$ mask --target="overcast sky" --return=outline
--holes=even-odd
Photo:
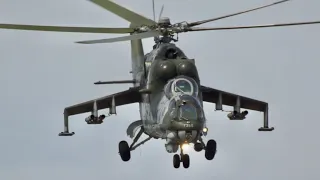
[[[172,163],[172,155],[166,152],[163,141],[157,140],[150,141],[132,153],[131,161],[124,163],[118,154],[118,141],[127,140],[131,143],[125,132],[127,127],[131,122],[139,119],[138,105],[127,105],[117,109],[118,115],[108,118],[102,126],[89,126],[83,121],[88,114],[71,117],[71,130],[77,133],[72,137],[57,137],[63,128],[63,108],[70,105],[127,89],[129,85],[94,86],[93,82],[100,80],[113,80],[130,79],[130,42],[96,45],[80,45],[72,42],[83,40],[112,37],[117,35],[104,35],[16,31],[12,30],[0,30],[0,49],[1,53],[0,78],[0,112],[1,116],[0,135],[0,180],[48,180],[67,179],[86,180],[125,179],[129,178],[138,179],[150,178],[154,180],[166,179],[203,179],[230,180],[235,179],[258,180],[286,180],[318,180],[320,175],[319,168],[320,164],[319,125],[319,65],[320,25],[308,25],[306,26],[207,32],[192,32],[180,35],[180,40],[177,44],[189,58],[195,58],[202,84],[208,86],[269,102],[270,112],[270,124],[276,128],[274,132],[258,132],[257,130],[262,124],[263,114],[250,111],[246,121],[228,121],[224,113],[214,111],[214,105],[204,104],[210,132],[205,140],[213,138],[218,142],[218,152],[214,161],[206,161],[203,152],[190,151],[191,164],[189,169],[174,169]],[[128,27],[128,22],[85,0],[0,0],[0,23],[16,23],[50,25]],[[214,17],[274,2],[273,0],[221,0],[156,0],[157,15],[162,4],[165,4],[163,16],[169,16],[172,22],[193,21]],[[297,0],[277,6],[205,25],[208,26],[225,26],[263,24],[313,20],[320,20],[320,0]],[[152,19],[151,0],[116,0],[121,4]],[[153,40],[144,40],[145,53],[152,49]]]

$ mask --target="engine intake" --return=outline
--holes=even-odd
[[[245,119],[247,114],[248,114],[248,111],[243,111],[240,113],[236,111],[234,111],[230,113],[226,116],[230,119],[228,120],[241,120]]]

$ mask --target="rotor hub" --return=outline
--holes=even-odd
[[[166,17],[161,17],[158,22],[159,25],[164,26],[162,25],[167,26],[171,25],[170,18]]]

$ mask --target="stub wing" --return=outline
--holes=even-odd
[[[102,117],[98,117],[97,111],[101,109],[103,109],[110,108],[110,112],[112,111],[113,114],[115,114],[115,107],[118,106],[130,104],[138,102],[140,102],[141,98],[141,96],[139,92],[139,87],[135,87],[127,90],[99,98],[67,107],[64,110],[64,132],[59,133],[59,136],[71,136],[75,133],[70,133],[69,130],[68,121],[68,117],[74,115],[90,112],[92,112],[93,115],[92,120],[97,120],[93,118],[100,118]],[[91,120],[86,120],[87,122]],[[95,123],[91,123],[89,124],[93,124]]]
[[[261,131],[271,131],[275,129],[273,128],[269,128],[268,123],[268,103],[258,100],[227,92],[212,88],[204,86],[201,86],[202,97],[204,102],[215,103],[216,105],[216,110],[223,110],[222,105],[233,106],[234,108],[234,112],[232,112],[232,114],[228,115],[229,119],[234,120],[239,120],[244,119],[246,114],[241,114],[240,109],[241,108],[263,112],[264,114],[264,126],[258,130]],[[239,113],[239,116],[236,115]]]
[[[114,97],[115,106],[119,106],[129,104],[135,103],[140,101],[140,95],[138,91],[138,87],[136,88],[131,88],[128,90],[117,93],[99,98],[85,102],[71,106],[67,107],[64,112],[69,116],[83,113],[92,112],[94,103],[96,102],[97,108],[97,110],[109,108],[113,107],[112,106],[112,101]]]
[[[220,94],[221,94],[222,102],[223,105],[232,106],[236,106],[238,96],[240,99],[240,108],[248,109],[251,110],[260,111],[264,112],[268,105],[268,103],[261,101],[242,96],[235,94],[230,93],[216,89],[204,86],[201,86],[202,95],[203,97],[203,101],[217,104],[218,103]],[[217,110],[223,110],[218,108],[217,108]]]

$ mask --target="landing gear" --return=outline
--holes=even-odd
[[[181,158],[184,168],[189,168],[190,164],[190,159],[188,154],[183,154]]]
[[[176,153],[173,157],[173,164],[174,168],[179,168],[180,166],[180,161],[181,163],[180,158],[181,157],[177,154]]]
[[[173,164],[174,168],[179,168],[180,166],[181,161],[182,163],[184,168],[189,168],[190,164],[190,158],[188,154],[184,154],[180,155],[176,154],[173,157]]]
[[[198,152],[202,151],[204,147],[203,146],[201,143],[195,143],[194,145],[194,149],[197,153]]]
[[[204,149],[205,149],[205,158],[208,160],[212,160],[215,156],[217,148],[217,144],[215,140],[212,139],[208,141],[206,145],[205,144],[202,139],[201,137],[200,140],[199,138],[200,143],[195,143],[194,147],[195,151],[199,152],[200,151]]]
[[[180,155],[176,154],[173,157],[173,164],[174,168],[179,168],[180,166],[181,161],[182,163],[184,168],[189,168],[190,164],[190,158],[188,154],[183,154],[183,150],[180,144],[180,148],[181,152]]]
[[[136,145],[135,144],[139,139],[144,131],[145,130],[141,127],[141,128],[139,132],[134,139],[132,145],[131,143],[130,147],[126,141],[123,141],[119,142],[119,153],[122,160],[125,161],[125,162],[130,160],[131,156],[131,151],[135,150],[138,147],[151,139],[151,137],[149,137],[146,139],[142,141]]]
[[[122,160],[125,161],[125,162],[130,160],[131,156],[130,148],[127,142],[125,141],[121,141],[119,144],[119,152]]]
[[[211,140],[208,141],[206,146],[205,149],[205,158],[208,160],[212,160],[214,157],[216,153],[216,150],[217,146],[216,141],[211,139]]]

